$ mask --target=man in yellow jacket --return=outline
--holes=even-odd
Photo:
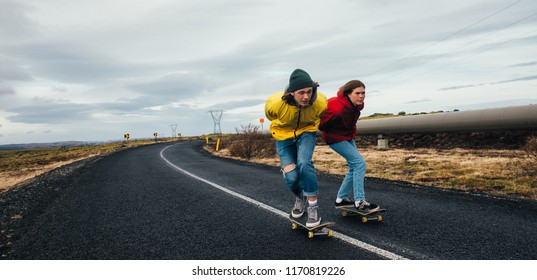
[[[291,212],[292,217],[299,218],[303,215],[307,204],[308,218],[305,226],[314,226],[319,225],[321,220],[317,203],[318,182],[312,162],[312,158],[316,141],[316,132],[320,122],[320,117],[327,109],[327,100],[325,95],[317,90],[318,84],[312,80],[308,73],[301,69],[296,69],[291,74],[288,88],[284,91],[273,94],[267,100],[265,106],[266,117],[271,121],[270,129],[272,136],[276,141],[276,147],[286,184],[296,197],[294,206]]]

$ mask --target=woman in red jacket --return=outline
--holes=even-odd
[[[327,111],[322,115],[319,129],[323,132],[322,137],[331,148],[345,158],[348,164],[348,172],[345,177],[338,192],[335,205],[339,206],[354,205],[355,208],[366,211],[379,209],[378,205],[365,201],[364,180],[366,169],[366,165],[365,161],[359,152],[355,144],[356,126],[357,121],[360,115],[360,111],[364,108],[365,90],[365,86],[360,80],[351,80],[338,90],[337,96],[328,99],[328,104]],[[354,192],[354,202],[348,198],[351,190]]]

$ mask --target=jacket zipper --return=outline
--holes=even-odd
[[[296,133],[299,127],[301,115],[301,109],[299,106],[298,115],[299,115],[298,117],[297,124],[294,131],[294,136],[296,140],[297,136]]]

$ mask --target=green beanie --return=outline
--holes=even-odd
[[[292,72],[292,73],[289,80],[289,85],[288,90],[289,92],[293,92],[300,89],[308,87],[313,87],[313,82],[311,78],[308,73],[301,69],[297,69]]]

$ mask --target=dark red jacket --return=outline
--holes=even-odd
[[[323,132],[322,137],[326,142],[327,144],[331,144],[343,141],[354,140],[356,133],[356,124],[360,115],[360,111],[364,108],[364,104],[356,106],[352,104],[348,97],[342,94],[344,90],[340,89],[335,97],[328,99],[328,106],[326,112],[321,117],[319,129]]]

